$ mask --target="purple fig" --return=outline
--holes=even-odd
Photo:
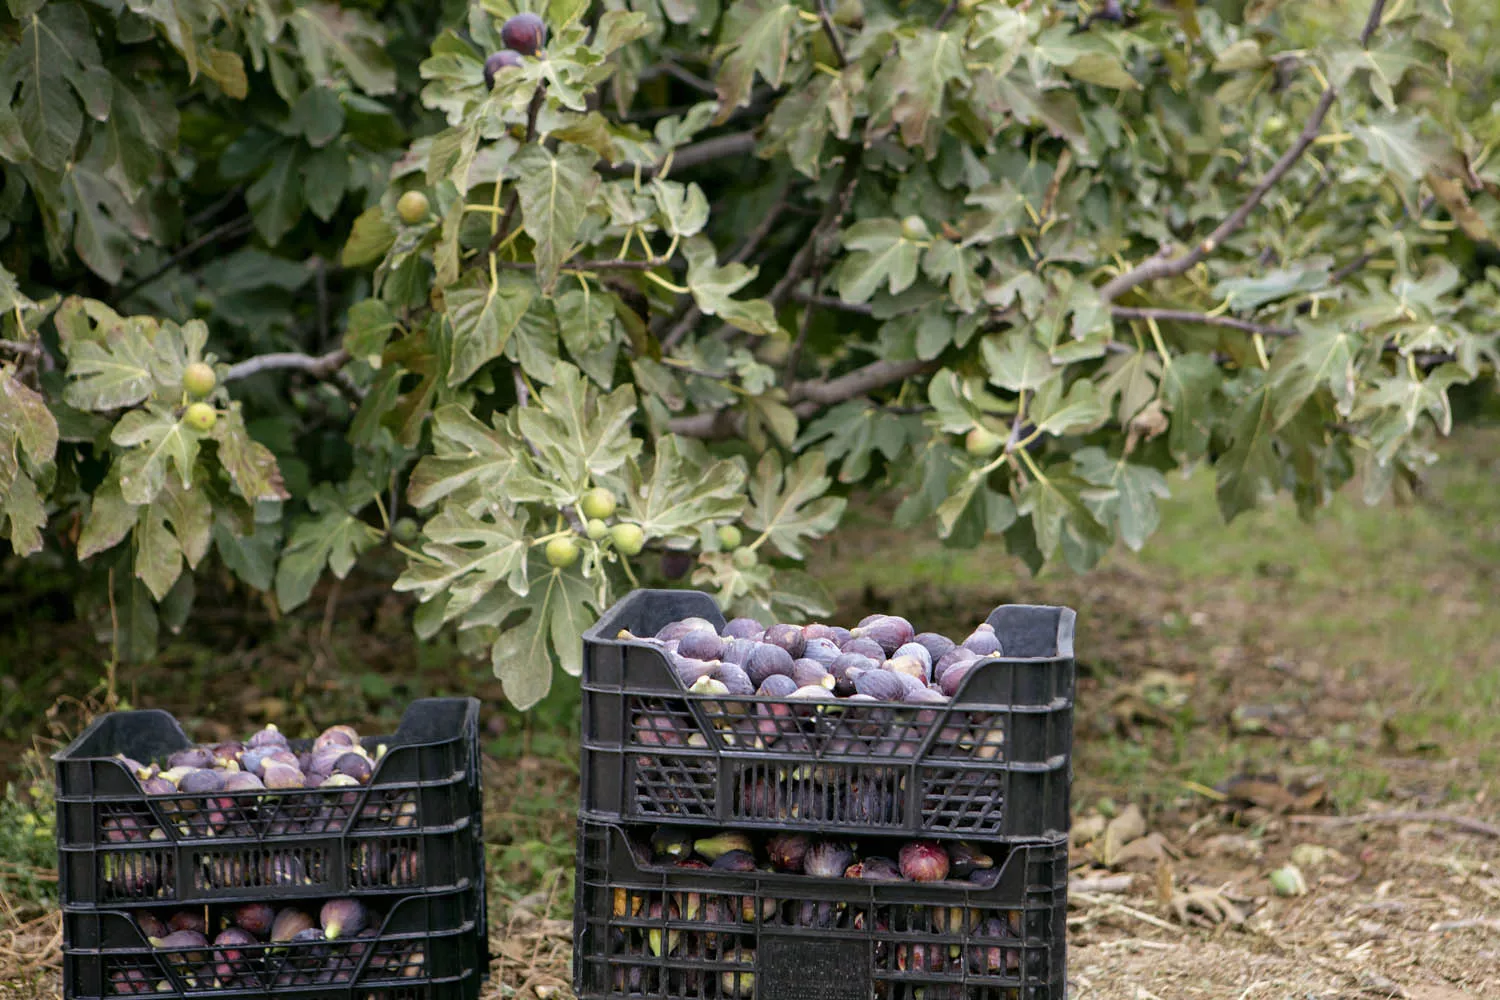
[[[811,844],[804,853],[803,862],[803,872],[810,876],[820,877],[841,878],[854,860],[854,854],[846,842],[835,840],[818,840]]]
[[[200,795],[217,793],[223,790],[226,776],[221,772],[210,770],[193,770],[182,777],[178,784],[178,791],[184,794]]]
[[[902,645],[911,641],[914,637],[914,630],[906,619],[895,616],[882,616],[856,629],[850,634],[857,638],[867,638],[878,644],[883,651],[882,656],[888,656]]]
[[[925,685],[929,675],[927,669],[921,661],[911,656],[897,656],[885,661],[881,664],[882,669],[911,676]]]
[[[803,871],[805,856],[812,842],[806,835],[795,833],[780,833],[771,836],[767,842],[767,855],[773,867],[782,872],[799,873]]]
[[[277,913],[271,927],[270,940],[274,943],[287,943],[302,931],[315,926],[313,918],[305,912],[294,908],[286,908]]]
[[[903,877],[896,863],[890,859],[878,856],[866,857],[846,873],[850,877],[854,877],[872,881],[901,881]]]
[[[340,725],[327,728],[314,740],[313,747],[314,751],[333,746],[341,746],[347,748],[351,748],[359,744],[359,737],[357,732],[348,726]]]
[[[190,951],[186,949],[206,949],[210,943],[204,934],[195,930],[177,930],[163,938],[149,938],[149,943],[158,950],[184,951],[179,961],[195,965],[208,961],[208,955],[203,951]]]
[[[489,55],[484,62],[483,76],[486,92],[493,89],[495,79],[502,69],[523,65],[522,57],[517,53],[508,49],[504,49]]]
[[[732,663],[720,663],[713,676],[724,685],[727,694],[737,696],[748,696],[754,694],[756,686],[746,669]]]
[[[156,796],[177,794],[178,790],[171,782],[159,777],[153,777],[142,782],[141,787],[146,794]]]
[[[203,912],[183,911],[178,911],[171,916],[167,922],[169,932],[192,931],[202,935],[206,935],[207,923]]]
[[[207,747],[193,747],[188,749],[178,751],[170,755],[167,762],[168,768],[176,768],[181,767],[195,769],[213,768],[214,764],[214,753]]]
[[[264,790],[264,783],[254,774],[244,771],[239,772],[232,772],[225,775],[222,791],[228,793],[251,792]]]
[[[976,868],[967,876],[967,880],[981,889],[992,889],[998,884],[1002,872],[1001,868]]]
[[[265,884],[272,885],[296,885],[309,884],[307,873],[302,861],[294,855],[286,854],[267,855],[262,861],[260,873]]]
[[[743,873],[756,871],[756,863],[753,854],[743,850],[732,850],[721,855],[712,862],[711,868],[720,871]]]
[[[501,30],[501,39],[506,48],[525,56],[534,56],[545,45],[547,34],[546,24],[541,17],[534,13],[522,12],[507,19],[503,24]]]
[[[884,613],[873,613],[864,617],[857,623],[856,628],[863,628],[872,623],[884,617]]]
[[[806,639],[800,627],[787,624],[776,624],[771,626],[766,630],[763,641],[784,648],[793,659],[801,658],[806,644]]]
[[[878,664],[886,658],[886,652],[874,639],[854,637],[842,644],[840,648],[842,653],[855,653],[865,656]]]
[[[922,664],[928,677],[932,675],[932,669],[935,661],[930,652],[923,646],[915,642],[908,642],[900,647],[892,654],[891,659],[895,660],[905,656],[914,658]]]
[[[696,660],[672,654],[670,657],[674,672],[684,687],[689,687],[701,677],[712,676],[721,664],[718,660]]]
[[[965,661],[952,666],[945,671],[939,684],[941,693],[951,698],[956,695],[963,682],[972,669],[979,661],[976,659],[971,661]]]
[[[792,678],[798,687],[815,686],[820,686],[831,691],[835,686],[835,677],[821,664],[811,659],[800,659],[793,662]]]
[[[723,631],[723,636],[727,638],[737,638],[758,640],[764,635],[764,627],[754,619],[746,617],[739,617],[728,622]]]
[[[334,764],[337,773],[353,778],[361,784],[368,783],[373,773],[373,768],[369,760],[361,754],[351,753],[343,753]]]
[[[705,619],[698,617],[691,617],[667,624],[656,634],[656,638],[664,642],[674,640],[680,640],[691,631],[705,629],[711,632],[715,631],[713,624]]]
[[[947,878],[950,868],[949,856],[940,844],[935,841],[919,840],[908,842],[902,846],[898,854],[901,873],[908,880],[919,882],[932,882],[941,881]]]
[[[942,655],[934,664],[933,677],[940,681],[947,671],[958,664],[970,662],[978,658],[976,654],[966,648],[959,646]]]
[[[143,912],[137,916],[136,923],[146,938],[163,938],[171,933],[171,929],[159,919],[152,914]]]
[[[275,912],[269,904],[252,902],[241,905],[233,911],[230,918],[234,924],[258,938],[264,938],[270,933],[275,917]]]
[[[949,701],[949,697],[932,685],[915,688],[908,688],[905,700],[906,704],[921,704],[934,705],[945,704]]]
[[[981,625],[965,639],[962,645],[976,654],[982,656],[996,655],[1002,653],[1002,646],[992,626],[986,623]]]
[[[342,936],[354,936],[367,927],[369,914],[363,904],[353,899],[336,899],[328,902],[323,906],[320,916],[321,923],[324,934],[328,940],[334,940]]]
[[[879,662],[858,653],[843,653],[828,666],[828,670],[835,678],[835,692],[843,696],[855,693],[854,679],[847,675],[850,669],[865,671],[877,669]]]
[[[700,660],[718,660],[724,651],[725,641],[710,629],[700,629],[689,632],[680,639],[677,654],[686,658]]]
[[[828,639],[836,645],[840,645],[849,638],[849,630],[836,626],[832,626],[821,623],[814,623],[803,626],[802,632],[807,639],[823,638]]]
[[[831,639],[823,638],[814,638],[806,641],[801,658],[814,660],[826,668],[841,654],[841,650]]]
[[[783,698],[788,697],[799,687],[794,679],[786,675],[774,674],[767,677],[761,684],[756,693],[762,697]]]
[[[956,878],[967,878],[973,871],[993,868],[994,862],[991,857],[967,841],[960,841],[948,846],[951,875]]]
[[[743,666],[748,662],[755,649],[761,644],[756,640],[743,638],[735,638],[726,641],[724,650],[720,657],[720,661],[733,663]]]
[[[305,779],[303,773],[294,766],[275,760],[265,762],[262,778],[266,788],[274,790],[298,789],[305,787]]]
[[[772,674],[784,674],[790,676],[792,672],[793,657],[782,647],[768,643],[757,643],[743,667],[755,687]]]
[[[904,700],[906,688],[899,675],[894,672],[876,669],[864,671],[855,676],[853,683],[857,693],[869,695],[879,701],[888,702],[900,702]]]
[[[253,735],[247,743],[247,748],[252,749],[264,746],[275,746],[285,749],[288,745],[287,739],[277,728],[274,724],[268,724],[267,726]]]
[[[252,947],[258,944],[256,938],[244,929],[236,926],[231,926],[220,932],[213,942],[217,955],[218,960],[224,962],[235,962],[241,960],[243,954],[239,949],[245,947]]]
[[[642,715],[634,716],[632,724],[635,742],[649,746],[676,746],[682,743],[682,734],[678,731],[672,717],[664,715]]]
[[[932,661],[936,663],[942,656],[956,647],[955,643],[946,637],[937,633],[926,632],[917,634],[912,641],[924,647],[928,652]]]

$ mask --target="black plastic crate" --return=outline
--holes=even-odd
[[[414,894],[391,901],[376,936],[278,945],[236,946],[237,957],[217,955],[213,947],[194,949],[153,949],[130,912],[93,910],[65,912],[64,995],[72,1000],[139,995],[178,997],[211,996],[233,998],[270,997],[381,1000],[476,1000],[488,963],[487,939],[480,934],[477,920],[481,897],[476,885],[455,890]],[[210,929],[217,927],[224,904],[208,905]]]
[[[581,820],[575,907],[574,987],[580,1000],[649,996],[693,1000],[1064,1000],[1067,839],[1029,844],[988,843],[998,866],[998,880],[986,889],[967,882],[883,882],[757,872],[743,874],[653,865],[641,842],[643,830]]]
[[[1074,691],[1073,610],[1060,607],[1010,605],[996,608],[989,616],[1005,652],[974,667],[948,705],[922,705],[690,695],[684,690],[661,650],[642,642],[617,638],[622,629],[645,638],[672,621],[695,615],[722,627],[724,619],[712,597],[695,591],[641,590],[624,597],[584,635],[581,815],[598,821],[638,821],[734,828],[793,828],[812,832],[879,833],[1017,841],[1054,838],[1067,832]]]
[[[278,898],[328,896],[483,883],[482,798],[478,761],[477,699],[424,699],[409,706],[395,735],[365,739],[366,748],[387,747],[367,785],[356,788],[263,791],[150,797],[114,755],[121,754],[139,761],[158,760],[192,744],[173,717],[161,711],[112,713],[99,717],[74,743],[56,755],[60,891],[64,905],[113,907],[145,903],[248,900],[274,893]]]

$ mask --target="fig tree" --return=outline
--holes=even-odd
[[[186,366],[184,370],[182,380],[184,388],[190,395],[200,399],[209,395],[217,385],[216,375],[212,367],[203,362],[193,362]]]
[[[613,515],[617,507],[617,498],[610,490],[600,487],[596,487],[586,492],[581,499],[580,506],[585,517],[592,519],[604,519]]]
[[[505,21],[501,30],[501,39],[506,48],[523,55],[535,55],[545,44],[547,33],[546,23],[536,13],[524,12],[511,17]]]
[[[413,190],[403,193],[397,203],[397,211],[401,220],[408,225],[415,225],[427,218],[430,210],[430,204],[426,195],[420,191]]]
[[[626,556],[636,556],[642,551],[645,541],[645,533],[638,525],[627,523],[614,524],[610,529],[610,537],[616,549]]]
[[[1004,443],[1004,439],[982,426],[976,426],[967,433],[965,440],[965,449],[972,456],[979,458],[987,457],[995,453]]]
[[[520,55],[507,49],[496,52],[487,57],[484,66],[483,73],[485,89],[489,90],[493,89],[495,79],[503,68],[522,66],[522,60]]]
[[[548,542],[545,548],[546,559],[550,565],[559,568],[567,568],[577,561],[581,551],[574,540],[566,536],[555,538]]]
[[[738,547],[742,540],[742,533],[735,525],[723,525],[717,528],[717,536],[721,546],[726,549],[733,549]]]
[[[203,402],[195,402],[186,409],[183,420],[193,429],[202,433],[209,433],[216,424],[217,414],[213,407]]]

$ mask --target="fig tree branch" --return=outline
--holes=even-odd
[[[1118,319],[1150,320],[1204,324],[1231,328],[1267,336],[1292,337],[1299,335],[1295,329],[1256,322],[1225,315],[1215,315],[1187,310],[1156,308],[1139,308],[1111,306],[1111,314]]]
[[[227,382],[240,380],[263,372],[275,370],[288,370],[301,372],[317,378],[325,378],[339,371],[350,359],[349,353],[342,347],[320,356],[315,356],[293,352],[272,353],[250,358],[232,365],[223,379]]]
[[[168,259],[147,274],[114,293],[114,302],[122,301],[141,288],[153,282],[167,272],[178,266],[187,258],[209,244],[225,239],[231,239],[248,234],[253,228],[253,221],[249,215],[243,215],[215,227],[172,253]]]
[[[732,157],[742,157],[754,151],[757,139],[752,131],[718,136],[680,147],[653,165],[640,165],[641,177],[653,176],[669,164],[672,170],[687,169],[720,159]],[[628,176],[635,172],[638,165],[633,163],[610,164],[604,163],[599,166],[603,171],[616,176]]]
[[[852,173],[846,166],[837,195],[830,204],[833,213],[826,214],[814,230],[808,245],[811,249],[809,292],[816,294],[821,283],[825,267],[837,242],[837,233],[850,206],[858,181],[857,167]],[[804,309],[800,318],[797,336],[787,358],[784,370],[784,378],[789,386],[793,384],[809,330],[813,307]],[[850,153],[851,162],[857,158]]]
[[[798,290],[790,297],[795,301],[833,310],[864,316],[873,316],[873,307],[867,303],[849,303],[835,296],[818,295]]]
[[[1320,134],[1323,123],[1337,96],[1336,89],[1330,83],[1323,91],[1309,119],[1295,141],[1269,169],[1242,203],[1206,237],[1198,242],[1187,252],[1176,256],[1159,254],[1107,282],[1099,288],[1100,297],[1107,302],[1140,285],[1156,280],[1183,274],[1224,244],[1226,240],[1241,228],[1270,191],[1302,156]],[[1365,47],[1382,18],[1386,0],[1373,0],[1370,13],[1360,37],[1360,44]]]
[[[566,262],[560,268],[565,271],[651,270],[671,264],[674,258],[661,257],[637,260],[621,258],[601,259],[585,259]],[[511,261],[497,261],[496,265],[497,269],[505,270],[534,271],[536,267],[535,262]]]

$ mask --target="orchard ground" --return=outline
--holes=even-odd
[[[998,602],[1066,603],[1080,609],[1075,824],[1082,830],[1138,805],[1149,833],[1111,869],[1093,862],[1097,848],[1079,846],[1070,921],[1070,998],[1098,1000],[1406,997],[1425,1000],[1500,997],[1500,736],[1500,617],[1492,613],[1500,582],[1500,429],[1468,429],[1446,445],[1427,491],[1411,505],[1368,508],[1348,494],[1308,526],[1284,502],[1220,528],[1208,479],[1175,480],[1160,532],[1141,555],[1119,552],[1086,578],[1056,572],[1034,580],[997,548],[954,553],[893,530],[882,506],[866,502],[814,563],[839,599],[839,622],[890,609],[929,629],[964,632]],[[324,590],[302,613],[279,619],[253,596],[226,592],[207,602],[153,666],[120,668],[119,687],[132,704],[174,710],[200,738],[226,738],[275,719],[294,730],[350,719],[387,731],[413,696],[476,693],[487,701],[487,795],[497,963],[489,997],[567,997],[576,773],[576,688],[565,681],[529,716],[506,711],[486,667],[466,662],[449,643],[414,644],[407,605],[373,571]],[[89,627],[66,619],[68,577],[32,563],[4,570],[22,585],[0,596],[0,618],[22,624],[0,647],[0,754],[15,785],[0,811],[0,998],[57,996],[58,921],[49,903],[51,836],[32,812],[21,750],[75,730],[102,668]],[[1266,877],[1295,855],[1309,893],[1278,897]],[[1401,811],[1424,813],[1423,822],[1389,817]],[[1184,924],[1172,904],[1192,903]]]

